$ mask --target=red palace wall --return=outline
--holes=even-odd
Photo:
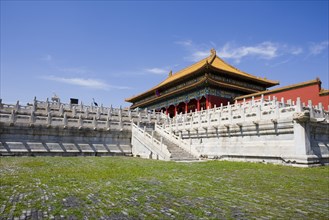
[[[329,95],[325,95],[321,96],[319,95],[320,89],[320,85],[318,84],[314,84],[312,85],[308,85],[301,87],[288,89],[284,91],[272,91],[274,92],[269,91],[269,92],[264,94],[264,98],[267,99],[268,95],[269,96],[273,97],[274,95],[280,102],[281,98],[284,98],[286,102],[287,100],[292,99],[290,100],[296,101],[299,96],[300,98],[302,103],[308,104],[308,100],[312,100],[312,105],[317,105],[321,102],[324,108],[324,109],[329,110]],[[258,99],[262,96],[262,95],[258,95],[253,98]],[[242,102],[244,100],[242,99],[238,99],[238,102]],[[247,101],[251,100],[251,98],[246,98],[246,102]]]
[[[216,97],[218,96],[208,95],[208,104],[209,108],[213,108],[216,104],[216,107],[220,107],[221,105],[222,102],[224,106],[228,104],[229,100],[224,98]]]

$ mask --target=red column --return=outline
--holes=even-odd
[[[177,110],[177,106],[175,104],[174,112],[174,116],[176,116]]]
[[[200,111],[200,99],[197,99],[197,111]]]
[[[168,107],[166,107],[166,115],[168,115]]]
[[[185,102],[185,113],[188,113],[188,102]]]
[[[210,108],[209,107],[209,100],[207,99],[209,99],[207,94],[206,99],[206,109]]]

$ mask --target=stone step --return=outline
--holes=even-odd
[[[181,148],[177,145],[165,138],[163,138],[162,141],[168,148],[168,150],[171,154],[171,160],[174,161],[196,161],[199,160],[192,155]],[[156,132],[154,132],[154,138],[158,140],[160,140],[161,139],[161,135]],[[151,132],[149,132],[150,134],[151,136]]]

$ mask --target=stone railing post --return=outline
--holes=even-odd
[[[63,123],[63,127],[66,128],[68,124],[67,114],[65,113],[64,112]]]
[[[95,115],[93,118],[93,129],[96,130],[97,128],[97,120]]]
[[[20,109],[20,106],[19,101],[17,101],[15,106],[15,110],[17,113]]]
[[[76,106],[73,106],[72,109],[72,116],[73,118],[76,117]]]
[[[232,105],[231,107],[230,102],[228,102],[227,109],[228,107],[228,112],[229,122],[231,125],[232,121]]]
[[[320,113],[320,118],[324,118],[324,111],[323,104],[320,102],[318,105],[318,106]]]
[[[296,112],[302,112],[303,108],[303,105],[302,105],[300,97],[297,97],[296,104]]]
[[[257,111],[256,116],[257,114],[256,118],[257,116],[257,120],[261,120],[262,118],[262,116],[261,105],[258,105],[256,111]]]
[[[36,112],[32,111],[30,117],[30,125],[33,125],[35,122],[35,113]]]
[[[97,108],[96,116],[98,120],[99,118],[100,120],[101,115],[100,108]]]
[[[110,120],[112,116],[112,112],[111,108],[109,108],[107,114],[109,119],[110,117]]]
[[[310,118],[314,118],[315,117],[314,110],[312,103],[312,100],[308,100],[308,105],[310,114]]]
[[[83,124],[82,115],[79,115],[78,122],[78,127],[80,130],[83,126]]]
[[[48,127],[51,126],[52,119],[50,111],[47,115],[47,125]]]
[[[106,129],[109,130],[110,130],[110,119],[111,118],[107,117],[106,124]]]
[[[89,107],[86,107],[85,112],[85,118],[87,118],[88,120],[89,114]]]
[[[283,96],[281,99],[281,103],[282,107],[285,107],[285,101]]]
[[[13,110],[12,109],[11,114],[9,118],[9,123],[10,125],[14,125],[14,124],[16,120],[15,110]]]
[[[63,116],[64,112],[63,104],[60,104],[59,113],[60,116]]]

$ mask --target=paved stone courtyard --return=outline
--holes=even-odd
[[[108,158],[83,157],[79,158],[1,158],[0,175],[1,179],[0,214],[0,219],[329,219],[329,167],[311,168],[298,168],[259,164],[245,163],[219,162],[183,163],[165,162],[128,158]]]

